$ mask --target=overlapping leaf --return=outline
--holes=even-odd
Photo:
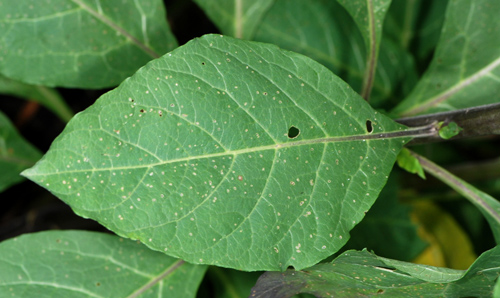
[[[206,266],[192,265],[150,250],[143,245],[108,234],[79,231],[50,231],[33,234],[28,234],[0,243],[0,296],[5,297],[99,297],[195,297],[197,289],[206,270]]]
[[[35,162],[41,158],[42,154],[19,134],[8,118],[0,110],[0,191],[2,191],[10,186],[23,180],[24,178],[19,175],[22,171],[32,166]]]
[[[261,276],[252,293],[252,297],[290,297],[297,293],[308,293],[313,294],[317,297],[369,297],[378,295],[392,297],[491,297],[493,293],[492,285],[500,273],[500,247],[497,246],[481,255],[467,271],[413,264],[379,257],[366,251],[349,251],[340,256],[331,263],[317,265],[302,271],[288,270],[284,273],[268,272]]]
[[[361,93],[366,66],[366,50],[364,40],[353,20],[345,9],[335,1],[325,0],[304,1],[300,0],[277,0],[265,15],[255,33],[254,40],[272,43],[286,49],[301,53],[312,58],[326,66],[348,83],[356,92]],[[409,55],[401,47],[390,40],[383,40],[380,45],[380,54],[370,101],[373,106],[380,106],[386,99],[401,101],[400,87],[403,92],[412,87],[416,77],[415,68]]]
[[[403,127],[375,111],[346,84],[328,70],[309,58],[269,45],[214,35],[194,40],[146,66],[114,90],[101,97],[92,107],[74,117],[41,162],[24,174],[68,203],[78,215],[95,219],[120,235],[140,240],[150,247],[194,263],[205,263],[247,270],[281,270],[291,265],[300,268],[311,266],[339,249],[349,239],[349,232],[364,216],[385,183],[397,154],[408,138],[401,135]]]
[[[394,111],[402,116],[409,116],[419,114],[457,109],[492,103],[500,101],[500,37],[500,24],[497,13],[500,9],[500,1],[478,0],[480,1],[459,0],[448,3],[444,26],[433,60],[429,68],[422,79],[409,96]]]
[[[225,35],[246,39],[251,39],[263,16],[273,3],[275,0],[194,0],[205,12],[221,31]]]
[[[86,0],[22,0],[17,2],[7,1],[0,1],[0,73],[10,78],[33,84],[52,86],[95,88],[115,86],[151,59],[158,57],[176,46],[176,42],[167,25],[163,0],[145,0],[141,1],[123,0],[96,1]]]

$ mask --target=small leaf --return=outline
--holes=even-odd
[[[2,191],[24,179],[20,174],[24,170],[34,165],[36,161],[40,159],[42,155],[38,150],[29,143],[19,134],[6,116],[0,111],[0,191]]]
[[[53,112],[63,121],[67,122],[72,118],[74,114],[56,90],[51,88],[26,84],[18,81],[12,80],[0,75],[0,94],[6,94],[22,98],[28,100],[32,100],[40,103]]]
[[[500,247],[498,246],[481,255],[467,271],[413,264],[379,257],[367,251],[348,251],[337,258],[331,263],[319,264],[302,271],[288,270],[284,273],[274,272],[267,272],[262,275],[252,291],[252,297],[262,298],[267,297],[290,297],[298,293],[308,293],[320,297],[370,297],[380,295],[390,297],[491,297],[495,281],[500,273]]]
[[[253,35],[263,16],[272,5],[275,0],[194,0],[205,12],[221,31],[225,35],[243,39],[252,39]]]
[[[497,13],[500,9],[500,1],[480,0],[475,1],[465,0],[450,1],[447,8],[445,21],[442,33],[433,59],[423,78],[408,97],[393,111],[401,116],[406,116],[458,109],[499,102],[500,86],[498,75],[500,68],[500,38],[492,38],[500,35],[500,24]]]
[[[409,150],[405,148],[403,148],[398,155],[397,160],[398,166],[407,171],[413,174],[418,174],[422,179],[426,179],[424,171],[417,158],[413,156]]]
[[[458,126],[456,122],[451,122],[446,125],[441,127],[440,127],[438,132],[440,137],[443,139],[449,139],[457,135],[463,130],[462,128]]]
[[[24,174],[68,203],[78,215],[95,219],[120,235],[141,241],[152,248],[193,263],[211,264],[245,270],[281,270],[290,266],[302,268],[315,264],[343,246],[349,237],[349,231],[362,219],[382,188],[400,149],[410,139],[411,131],[375,111],[346,84],[324,67],[304,56],[279,49],[275,46],[215,35],[208,35],[195,40],[148,64],[116,89],[102,96],[92,107],[74,117],[41,162]],[[293,138],[289,136],[290,127],[296,127],[300,133]],[[366,131],[366,121],[371,120],[372,132]]]
[[[15,2],[3,1],[0,11],[0,71],[4,76],[30,84],[50,86],[89,88],[103,88],[117,85],[148,61],[172,49],[177,45],[165,19],[165,9],[161,0],[143,0],[139,1],[125,0],[100,1],[82,0],[67,0],[37,1],[23,0]]]
[[[0,292],[9,296],[24,297],[132,297],[180,297],[196,297],[196,291],[206,270],[205,266],[192,265],[150,250],[142,244],[107,234],[81,231],[49,231],[32,234],[27,234],[0,243]]]

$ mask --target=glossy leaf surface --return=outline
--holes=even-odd
[[[197,289],[206,270],[206,266],[188,264],[182,261],[151,250],[139,243],[112,235],[102,233],[79,231],[50,231],[32,234],[27,234],[0,243],[0,297],[92,297],[96,298],[133,297],[195,297]]]
[[[398,152],[409,138],[401,135],[403,127],[375,111],[346,84],[328,70],[311,59],[267,44],[251,42],[215,35],[208,35],[194,40],[146,66],[116,89],[101,97],[92,107],[74,117],[41,162],[24,174],[68,203],[81,216],[93,218],[120,235],[140,240],[150,247],[194,263],[203,263],[248,270],[279,270],[292,266],[303,268],[314,264],[341,248],[349,237],[349,230],[362,219],[385,183]],[[293,127],[299,135],[289,135]]]
[[[422,79],[411,93],[394,111],[401,116],[405,116],[451,110],[499,102],[500,98],[500,37],[500,24],[497,13],[500,9],[500,1],[479,0],[479,1],[459,0],[448,3],[443,30],[432,62]]]
[[[130,0],[110,0],[104,1],[82,0],[23,0],[15,2],[7,1],[0,1],[0,73],[10,78],[33,84],[50,86],[90,88],[100,88],[118,85],[122,80],[131,75],[149,60],[160,56],[176,46],[176,42],[167,25],[163,1],[157,0],[134,1]]]
[[[252,291],[252,297],[290,297],[297,293],[308,293],[313,294],[317,297],[366,297],[376,296],[401,297],[491,297],[493,292],[492,285],[500,272],[500,247],[497,246],[481,255],[467,271],[413,264],[379,257],[367,251],[349,251],[341,255],[331,263],[320,264],[301,271],[288,270],[284,273],[274,272],[268,272],[262,275]]]
[[[23,180],[24,178],[19,174],[24,170],[32,166],[41,158],[42,154],[22,137],[17,131],[8,118],[0,110],[0,191],[2,191],[10,186]]]
[[[195,0],[195,1],[218,27],[222,34],[244,39],[251,39],[263,16],[274,2],[274,0]]]

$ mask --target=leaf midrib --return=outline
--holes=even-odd
[[[306,146],[314,144],[319,144],[339,142],[359,141],[393,139],[401,139],[422,136],[421,128],[412,128],[403,130],[386,132],[382,133],[363,134],[347,136],[341,136],[312,139],[295,141],[241,149],[218,152],[214,153],[180,158],[142,165],[104,168],[96,168],[68,171],[60,171],[53,174],[61,174],[85,172],[137,169],[149,168],[172,163],[217,157],[228,156],[228,155],[237,156],[242,154],[270,150],[275,150],[284,149],[297,146]],[[48,174],[24,173],[30,177],[43,176]],[[121,141],[134,146],[137,147],[135,144],[119,139]]]

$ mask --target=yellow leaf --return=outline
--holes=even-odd
[[[443,267],[448,267],[454,269],[466,269],[474,262],[477,257],[474,252],[470,239],[453,217],[431,202],[418,202],[413,204],[412,219],[418,226],[418,230],[419,236],[430,244],[428,248],[421,253],[414,261],[414,263]]]

